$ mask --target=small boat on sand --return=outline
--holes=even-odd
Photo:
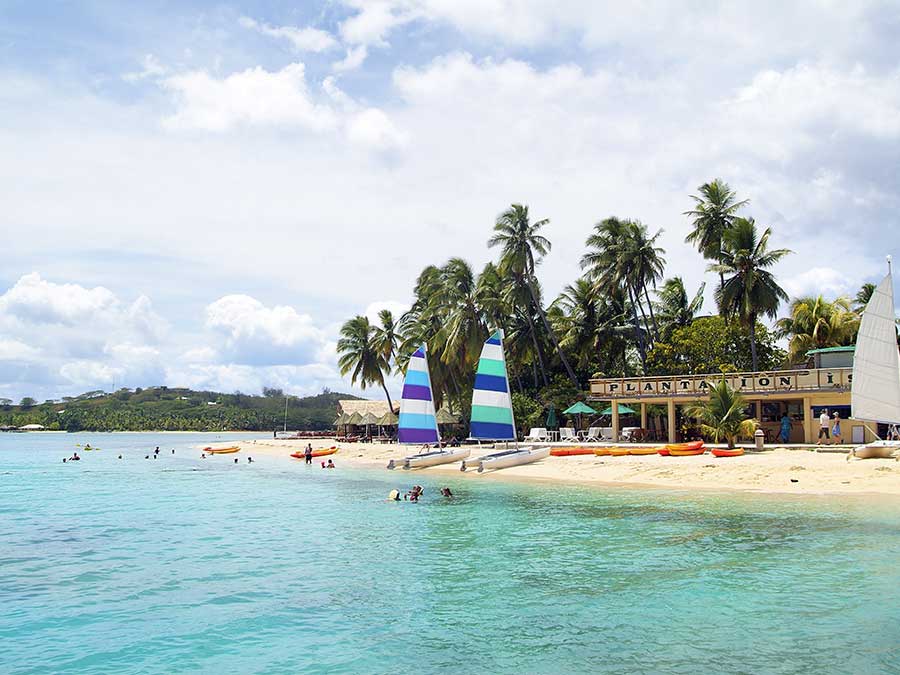
[[[405,469],[422,468],[463,460],[471,454],[471,449],[460,447],[441,450],[428,451],[409,456],[402,460],[402,467]]]
[[[611,447],[608,454],[612,456],[625,456],[629,454],[630,450],[626,447]]]
[[[611,447],[601,447],[599,448],[593,448],[593,452],[595,456],[609,456],[611,453]]]
[[[661,455],[662,456],[670,456],[670,452],[668,448],[664,446],[658,449],[657,450],[657,454]]]
[[[462,461],[461,472],[468,468],[477,467],[478,474],[488,470],[493,470],[531,463],[550,456],[550,447],[527,447],[512,448],[508,450],[483,456],[471,461]]]
[[[232,447],[220,448],[205,447],[202,452],[209,454],[230,454],[239,452],[240,448],[237,446],[230,446]]]
[[[577,447],[563,447],[561,448],[555,448],[551,449],[550,454],[552,456],[564,457],[565,456],[595,455],[595,448]]]
[[[629,448],[629,455],[634,455],[638,456],[643,455],[650,455],[657,454],[660,448],[656,447],[636,447],[632,448]]]
[[[312,450],[311,457],[320,457],[335,454],[340,448],[333,446],[332,447]],[[305,451],[298,451],[290,454],[290,457],[297,459],[305,459]]]
[[[683,456],[700,455],[705,452],[704,441],[693,441],[679,444],[669,444],[665,446],[668,451],[670,456]]]
[[[711,449],[711,454],[717,457],[733,457],[742,456],[744,452],[743,448],[726,449],[718,448]]]

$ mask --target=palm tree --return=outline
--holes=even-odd
[[[397,326],[392,313],[389,309],[382,309],[378,314],[380,325],[373,327],[373,343],[375,348],[387,364],[389,369],[396,356],[396,352],[399,340],[399,335],[397,331]]]
[[[537,293],[534,275],[536,266],[551,249],[551,242],[545,237],[539,234],[539,230],[550,222],[548,218],[531,223],[527,206],[512,204],[510,208],[498,216],[494,226],[494,234],[488,241],[488,247],[501,246],[500,267],[509,271],[520,285],[527,288],[535,309],[543,324],[572,383],[578,387],[578,381],[550,325]]]
[[[665,268],[664,249],[655,245],[662,233],[661,229],[657,231],[655,235],[649,238],[647,226],[639,221],[630,221],[629,233],[625,255],[631,258],[633,267],[632,276],[632,283],[638,293],[642,289],[654,328],[654,336],[658,338],[658,326],[648,291],[648,285],[652,285],[655,289],[657,281],[662,278]]]
[[[351,380],[353,384],[359,383],[360,388],[364,390],[367,386],[380,385],[384,390],[390,409],[393,410],[392,401],[385,382],[384,374],[389,371],[388,363],[376,346],[373,338],[375,329],[367,317],[358,315],[346,322],[341,328],[337,348],[339,355],[338,363],[342,377],[352,371]]]
[[[749,332],[751,346],[752,368],[757,371],[758,361],[756,335],[757,320],[761,315],[775,318],[780,302],[789,298],[767,269],[792,251],[785,249],[768,250],[768,242],[772,228],[767,228],[759,236],[753,218],[735,218],[730,229],[725,230],[719,264],[711,265],[710,269],[724,275],[731,275],[717,291],[715,295],[721,313],[727,317],[737,317]]]
[[[693,243],[705,259],[721,262],[720,255],[724,234],[732,225],[738,211],[747,204],[749,200],[738,201],[736,194],[729,185],[717,178],[698,187],[700,196],[690,195],[695,203],[694,209],[684,212],[684,215],[691,216],[693,229],[684,240],[688,243]],[[724,284],[724,273],[720,271],[720,289]]]
[[[806,354],[809,350],[853,344],[859,327],[859,317],[851,308],[849,299],[840,297],[832,301],[827,301],[820,295],[816,297],[807,297],[797,298],[791,303],[789,316],[777,320],[776,325],[779,337],[789,337],[789,357],[792,363],[799,363],[805,360]]]
[[[874,283],[866,282],[863,285],[857,293],[854,299],[854,309],[860,313],[864,310],[871,298],[876,288]]]
[[[693,298],[689,300],[682,278],[678,276],[665,280],[661,289],[657,293],[658,300],[655,304],[657,314],[662,325],[663,338],[668,339],[674,329],[689,325],[702,307],[705,288],[705,282],[701,284]]]
[[[686,411],[688,415],[701,421],[701,429],[704,434],[713,436],[715,442],[719,442],[720,438],[724,438],[730,450],[735,447],[735,440],[739,437],[752,437],[756,428],[756,421],[745,416],[746,402],[741,394],[733,390],[724,379],[723,379],[709,390],[709,400],[689,407]]]

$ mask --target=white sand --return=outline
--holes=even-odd
[[[685,457],[665,457],[657,455],[612,457],[608,456],[551,457],[532,464],[479,474],[473,470],[461,474],[458,462],[420,470],[430,474],[464,476],[474,480],[493,480],[500,478],[579,483],[638,485],[672,488],[741,490],[793,494],[880,494],[900,497],[900,462],[891,459],[853,460],[847,463],[845,454],[779,449],[732,458],[716,458],[710,454]],[[416,453],[414,449],[398,445],[352,443],[337,445],[341,448],[332,458],[339,467],[385,468],[390,459],[398,459]],[[279,456],[291,461],[289,454],[305,447],[309,441],[315,448],[335,446],[334,440],[267,440],[239,441],[243,454]],[[472,447],[472,458],[491,451]]]

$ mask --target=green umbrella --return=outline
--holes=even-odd
[[[598,412],[586,404],[582,402],[577,402],[565,410],[563,414],[569,415],[576,414],[594,414]]]
[[[551,429],[555,429],[558,425],[557,416],[554,404],[550,404],[545,424],[546,428]]]
[[[627,406],[621,404],[617,404],[619,414],[636,414],[636,411]],[[612,415],[613,410],[611,405],[600,413],[602,415]]]

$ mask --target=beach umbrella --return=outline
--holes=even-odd
[[[393,426],[398,424],[399,419],[397,415],[391,411],[387,411],[383,416],[378,419],[377,424],[380,426]]]
[[[562,413],[566,415],[578,415],[578,428],[582,429],[582,414],[596,414],[597,411],[586,404],[579,401],[572,405]]]
[[[362,415],[358,412],[354,412],[346,419],[345,424],[348,426],[358,426],[363,424],[363,419]]]
[[[546,428],[551,429],[555,429],[558,425],[557,416],[554,404],[550,403],[549,408],[545,424]]]
[[[366,436],[370,435],[369,434],[369,426],[378,424],[378,418],[373,412],[367,412],[362,415],[360,424],[365,425],[366,429]]]
[[[436,420],[438,424],[459,424],[459,417],[451,413],[445,408],[441,408],[436,414]]]
[[[627,406],[621,404],[617,404],[619,414],[636,414],[636,411]],[[605,416],[612,415],[613,410],[611,406],[601,412],[600,414]]]
[[[345,413],[341,413],[334,421],[334,426],[337,427],[345,424],[346,420],[349,416]]]

